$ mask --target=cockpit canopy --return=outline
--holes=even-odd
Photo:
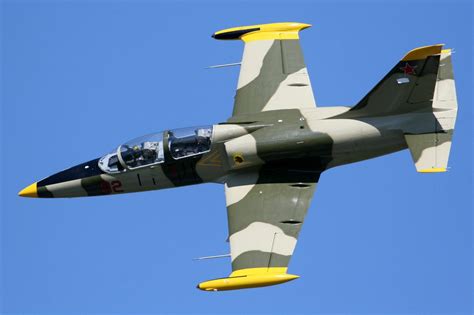
[[[210,127],[186,128],[171,130],[168,133],[168,139],[171,156],[175,159],[179,159],[194,155],[200,154],[209,151],[211,143],[212,130],[212,126]]]
[[[127,142],[119,147],[118,152],[123,162],[127,168],[133,169],[148,165],[158,164],[164,161],[163,137],[163,133],[154,133],[156,134],[151,134],[140,137]]]
[[[122,172],[128,169],[132,170],[144,167],[151,166],[165,162],[165,159],[170,158],[176,160],[206,153],[210,150],[213,126],[200,126],[195,127],[176,129],[151,134],[140,137],[127,142],[121,145],[114,151],[106,155],[99,160],[99,167],[104,171],[108,173],[115,173]]]

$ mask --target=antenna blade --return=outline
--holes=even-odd
[[[192,260],[202,260],[213,259],[220,258],[229,257],[232,255],[228,254],[225,254],[221,255],[207,256],[195,258]]]
[[[241,65],[241,62],[236,62],[238,63],[233,63],[217,65],[210,66],[205,69],[210,69],[221,68],[226,67],[237,66]]]

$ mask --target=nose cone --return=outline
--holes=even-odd
[[[36,182],[28,186],[19,192],[18,195],[22,197],[27,197],[36,198],[38,197],[37,184]]]

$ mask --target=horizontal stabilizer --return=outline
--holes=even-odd
[[[451,145],[452,132],[449,133],[435,133],[416,135],[405,135],[405,139],[407,143],[415,165],[418,172],[424,173],[445,172],[447,168],[448,161]]]
[[[445,172],[447,168],[452,139],[457,113],[457,101],[455,83],[451,58],[452,51],[449,49],[441,50],[439,68],[437,74],[434,92],[432,98],[432,110],[435,121],[433,132],[420,134],[415,134],[407,133],[404,137],[409,148],[416,167],[417,171],[422,173]],[[423,123],[421,120],[418,125]]]

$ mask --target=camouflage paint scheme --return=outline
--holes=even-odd
[[[446,170],[457,111],[457,104],[451,60],[451,50],[443,50],[441,45],[426,46],[410,51],[355,107],[317,107],[299,41],[299,31],[310,26],[302,23],[275,23],[223,30],[212,35],[217,39],[230,40],[241,39],[245,44],[232,117],[225,122],[213,125],[210,151],[176,160],[170,155],[169,132],[164,132],[164,162],[132,170],[123,165],[123,170],[116,173],[107,173],[99,167],[97,159],[72,167],[33,184],[19,194],[23,196],[48,198],[94,196],[162,189],[209,182],[224,184],[227,205],[230,249],[233,272],[230,277],[203,282],[198,287],[204,290],[226,290],[269,285],[290,281],[298,276],[285,274],[305,216],[322,171],[332,167],[372,158],[409,148],[418,172],[441,172]]]

